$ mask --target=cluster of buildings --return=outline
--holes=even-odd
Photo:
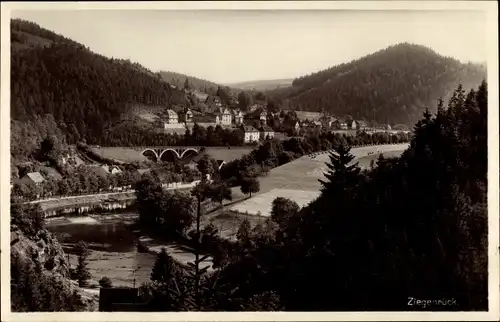
[[[192,124],[197,123],[202,126],[219,125],[229,127],[242,124],[244,116],[242,112],[238,110],[232,110],[228,108],[221,108],[217,111],[212,113],[200,114],[195,115],[193,111],[188,108],[178,113],[171,109],[167,109],[164,119],[162,120],[164,128],[168,129],[188,126]]]
[[[269,138],[273,138],[275,134],[273,129],[267,125],[267,122],[269,114],[263,106],[256,104],[251,107],[248,112],[245,113],[239,109],[233,109],[223,106],[219,98],[215,96],[209,96],[206,101],[207,106],[209,107],[207,112],[203,113],[186,108],[177,113],[172,109],[167,109],[163,118],[160,122],[165,130],[176,129],[192,129],[195,123],[203,127],[215,126],[219,125],[225,128],[241,129],[244,133],[244,143],[250,143]]]
[[[56,170],[52,168],[48,167],[44,167],[43,172],[38,171],[26,173],[23,177],[17,179],[12,183],[18,184],[22,184],[40,186],[47,180],[52,180],[57,181],[62,179],[62,175]],[[101,175],[113,175],[118,174],[123,172],[118,166],[112,165],[113,166],[105,165],[95,165],[94,167],[99,171]]]
[[[298,133],[303,130],[318,129],[330,131],[349,131],[347,130],[355,131],[359,130],[368,132],[378,130],[386,131],[390,131],[391,129],[390,125],[382,125],[375,128],[368,127],[365,121],[360,120],[348,119],[344,120],[329,116],[323,115],[318,118],[311,120],[299,120],[295,123],[294,128]]]

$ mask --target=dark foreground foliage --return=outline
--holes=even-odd
[[[487,310],[487,246],[486,155],[487,85],[483,82],[477,90],[466,93],[459,87],[445,108],[440,100],[436,116],[426,112],[415,128],[415,135],[408,150],[399,158],[379,159],[375,168],[364,172],[351,163],[350,149],[343,144],[337,145],[331,156],[330,169],[320,197],[300,211],[294,202],[281,198],[274,201],[272,217],[253,229],[246,223],[239,229],[237,244],[226,244],[218,252],[226,252],[226,263],[213,273],[205,274],[200,284],[202,300],[198,310],[282,310],[297,311],[374,310]],[[163,290],[163,294],[180,294],[182,299],[156,301],[156,309],[171,310],[193,309],[187,300],[190,296],[188,282],[181,270],[172,271],[172,265],[165,265],[173,279],[157,278],[159,269],[155,269],[155,281],[164,281],[175,291],[167,291],[166,286],[153,287],[149,297],[157,300],[153,293]],[[409,305],[410,298],[430,300],[450,300],[448,305],[435,304],[425,308]],[[236,247],[239,252],[229,252]]]

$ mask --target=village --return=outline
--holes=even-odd
[[[316,112],[269,109],[266,100],[250,105],[245,112],[239,106],[239,101],[232,97],[229,104],[224,104],[220,97],[205,94],[197,91],[185,90],[186,93],[196,97],[199,103],[194,108],[182,107],[165,109],[163,115],[156,120],[155,126],[167,133],[177,133],[188,130],[192,131],[194,124],[206,128],[220,126],[226,129],[241,130],[244,134],[244,143],[248,144],[274,138],[283,138],[295,136],[302,136],[316,132],[330,132],[355,135],[359,130],[368,134],[376,132],[393,132],[390,124],[380,124],[376,126],[369,126],[365,120],[356,120],[351,117],[339,118],[326,113]],[[407,132],[405,128],[398,128],[394,130]]]

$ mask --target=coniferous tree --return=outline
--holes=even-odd
[[[329,158],[331,163],[327,163],[328,172],[324,175],[327,180],[319,180],[322,185],[321,191],[326,194],[330,191],[338,191],[339,189],[343,189],[347,187],[346,183],[357,178],[360,172],[360,170],[357,163],[351,164],[355,157],[350,152],[350,147],[343,144],[341,144],[334,148],[334,152],[330,152]]]
[[[81,241],[76,245],[76,250],[78,257],[78,263],[76,269],[76,275],[79,286],[83,287],[87,285],[87,281],[92,277],[88,268],[88,261],[87,256],[88,258],[89,251],[85,242]]]
[[[162,248],[155,261],[152,269],[151,276],[151,280],[154,282],[163,283],[167,283],[172,280],[175,276],[177,269],[175,262],[172,258],[167,252],[165,248]]]

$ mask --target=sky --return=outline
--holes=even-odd
[[[440,54],[454,57],[462,61],[485,62],[487,58],[485,13],[480,11],[373,11],[323,10],[319,11],[253,10],[192,10],[188,11],[158,10],[81,10],[64,11],[12,11],[12,18],[20,18],[32,21],[85,45],[95,52],[110,57],[127,59],[137,62],[154,71],[164,70],[177,72],[223,84],[257,80],[293,78],[305,75],[364,56],[397,43],[406,42],[428,46]]]

